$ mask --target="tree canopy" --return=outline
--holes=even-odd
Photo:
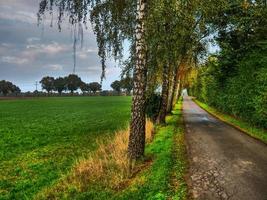
[[[121,82],[117,80],[113,82],[112,82],[111,86],[113,90],[119,93],[121,92]]]
[[[54,82],[54,89],[60,94],[65,90],[67,89],[67,79],[65,78],[59,77],[55,79]]]
[[[95,94],[97,91],[101,91],[102,86],[101,85],[100,83],[96,82],[91,82],[93,83],[89,83],[88,86],[89,91],[91,91]]]
[[[12,83],[12,82],[4,80],[1,80],[0,83],[0,95],[1,93],[5,96],[10,93],[17,94],[21,92],[20,88]]]
[[[44,76],[40,82],[43,89],[45,89],[49,94],[53,89],[54,91],[55,85],[55,79],[53,77],[47,76],[45,78]]]
[[[66,85],[68,90],[72,91],[70,92],[72,93],[80,87],[81,83],[82,83],[81,78],[74,74],[71,74],[67,77],[66,78],[67,83]]]

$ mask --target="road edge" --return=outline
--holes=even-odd
[[[200,108],[204,110],[210,114],[214,117],[229,125],[237,130],[238,130],[250,137],[257,141],[258,141],[266,145],[267,145],[267,142],[266,142],[259,138],[249,133],[250,132],[246,130],[241,128],[238,126],[228,121],[212,112],[206,109],[197,102],[195,98],[192,98],[192,101],[197,104]]]

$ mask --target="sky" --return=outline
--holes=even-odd
[[[67,22],[63,24],[63,28],[60,33],[57,28],[56,20],[52,21],[54,27],[50,27],[51,20],[48,15],[46,21],[43,25],[37,26],[37,15],[39,0],[0,0],[0,80],[8,80],[20,87],[23,92],[35,90],[35,82],[40,81],[42,77],[47,76],[59,77],[60,76],[66,76],[73,72],[73,40],[71,27]],[[84,31],[84,38],[83,47],[77,46],[77,55],[76,74],[79,75],[84,82],[100,81],[101,69],[100,60],[97,54],[96,38],[89,25],[88,29]],[[110,84],[115,80],[119,79],[121,70],[114,61],[110,60],[107,63],[106,78],[103,83],[103,90],[110,89]],[[41,90],[40,83],[37,90]]]

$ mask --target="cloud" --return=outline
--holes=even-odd
[[[77,55],[78,58],[83,59],[87,59],[88,57],[86,53],[84,52],[78,52]]]
[[[59,64],[49,64],[51,65],[44,66],[44,68],[50,70],[55,71],[59,71],[63,70],[63,66]]]
[[[90,66],[88,67],[87,67],[85,71],[92,72],[101,72],[101,67],[99,66]]]
[[[27,38],[27,43],[30,43],[31,44],[35,42],[39,42],[40,40],[40,38],[38,37],[31,37]]]
[[[35,14],[32,12],[22,10],[20,11],[15,11],[19,9],[19,7],[18,9],[19,4],[13,4],[15,3],[11,1],[11,2],[6,1],[6,5],[0,5],[0,10],[1,10],[0,14],[0,18],[3,19],[7,20],[11,20],[19,22],[33,23],[37,23],[37,19],[36,14]]]
[[[21,65],[29,62],[29,60],[25,58],[14,57],[10,56],[3,56],[2,58],[1,56],[1,61],[5,63],[7,63]]]
[[[89,55],[92,55],[97,56],[97,50],[98,52],[97,48],[87,48],[89,49],[84,49],[78,50],[77,55],[78,58],[86,60],[84,59],[88,59]]]
[[[60,44],[56,42],[53,42],[49,44],[30,44],[26,46],[26,50],[27,49],[25,52],[31,51],[31,50],[35,52],[36,53],[40,53],[53,54],[53,55],[61,52],[68,51],[69,51],[71,47],[68,45],[64,44]]]
[[[98,52],[98,49],[96,48],[88,48],[86,52],[89,53],[94,53]]]
[[[106,69],[106,75],[109,76],[113,76],[117,78],[118,77],[119,77],[121,70],[119,67],[110,67]]]
[[[1,46],[4,47],[8,48],[12,47],[12,44],[6,43],[2,43]]]
[[[32,61],[32,62],[38,59],[48,59],[48,63],[50,58],[52,57],[56,57],[63,54],[67,52],[71,52],[72,50],[70,45],[64,44],[60,44],[56,42],[51,42],[53,43],[45,44],[36,43],[34,44],[28,44],[16,55],[19,57],[26,58]]]

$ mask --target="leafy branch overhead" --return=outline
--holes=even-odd
[[[102,70],[101,80],[105,77],[106,62],[105,62],[108,56],[112,56],[116,59],[122,59],[123,45],[123,41],[126,39],[131,40],[134,38],[135,26],[135,10],[134,8],[136,3],[131,0],[90,0],[85,1],[79,0],[42,0],[39,7],[38,18],[39,23],[41,23],[46,13],[54,14],[52,12],[57,12],[57,19],[58,29],[61,30],[61,25],[66,17],[76,30],[78,27],[79,34],[81,38],[83,37],[82,24],[87,28],[88,22],[92,24],[95,33],[98,46],[98,54],[101,58]]]

